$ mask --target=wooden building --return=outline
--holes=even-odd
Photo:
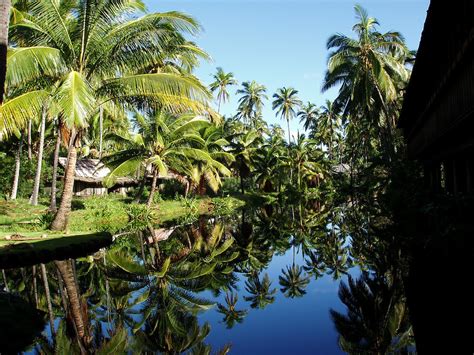
[[[110,169],[107,167],[97,159],[81,159],[77,161],[75,172],[74,191],[74,196],[81,196],[104,195],[110,193],[120,193],[125,195],[129,188],[137,185],[138,184],[137,180],[127,177],[119,178],[114,186],[110,188],[104,187],[103,182],[104,178],[110,173]],[[59,162],[61,166],[65,167],[68,159],[64,157],[60,157]]]
[[[443,190],[453,194],[474,192],[474,165],[473,158],[474,149],[474,0],[461,0],[449,2],[442,0],[432,0],[428,12],[411,79],[407,89],[399,125],[402,128],[407,141],[409,157],[424,162],[426,183],[435,191]]]

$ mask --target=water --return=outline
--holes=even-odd
[[[151,353],[177,353],[184,352],[196,354],[222,353],[243,354],[341,354],[351,346],[366,346],[377,339],[410,334],[410,328],[404,317],[395,318],[400,326],[395,335],[388,330],[357,339],[346,334],[346,345],[339,345],[340,332],[330,313],[331,309],[344,316],[348,310],[338,294],[341,282],[347,283],[350,274],[355,280],[361,277],[360,260],[353,252],[348,229],[337,223],[334,213],[328,214],[314,225],[314,215],[295,214],[284,208],[276,210],[266,208],[243,212],[226,219],[201,219],[193,225],[164,229],[146,230],[117,238],[112,245],[82,258],[52,261],[45,266],[52,310],[48,311],[48,293],[45,289],[39,265],[35,267],[35,278],[32,266],[9,269],[5,272],[9,293],[0,295],[0,346],[5,350],[31,353],[52,351],[56,345],[56,353],[100,352],[115,353],[147,351]],[[352,323],[368,333],[371,327],[378,331],[381,323],[377,318],[370,324]],[[371,290],[376,294],[385,290],[385,280]],[[11,331],[14,324],[25,324],[21,334]],[[154,232],[156,242],[150,237]]]

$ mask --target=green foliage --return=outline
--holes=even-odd
[[[127,205],[126,209],[129,219],[129,221],[126,228],[131,231],[139,231],[143,230],[153,222],[156,217],[151,209],[149,209],[146,205],[140,204],[131,204]]]

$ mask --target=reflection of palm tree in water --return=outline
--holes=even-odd
[[[226,324],[228,329],[232,328],[236,323],[242,323],[244,318],[248,312],[247,310],[237,310],[236,306],[238,299],[238,294],[231,292],[227,292],[225,298],[226,306],[220,303],[218,305],[218,312],[224,315],[224,319],[223,320]]]
[[[251,294],[251,296],[245,296],[244,299],[246,301],[251,302],[251,308],[255,308],[264,309],[268,305],[273,303],[275,299],[276,288],[271,289],[271,282],[268,274],[266,274],[261,281],[257,272],[254,272],[252,276],[245,282],[245,290]]]
[[[339,334],[339,343],[342,350],[351,353],[383,354],[405,350],[412,340],[412,332],[404,299],[400,290],[395,287],[401,282],[388,281],[387,277],[370,276],[365,271],[360,278],[356,280],[349,276],[348,285],[341,283],[338,296],[347,308],[347,314],[345,315],[331,309],[330,313]]]

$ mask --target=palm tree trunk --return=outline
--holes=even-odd
[[[287,119],[287,123],[288,137],[288,158],[290,158],[290,153],[291,137],[290,130],[289,119]],[[290,162],[290,184],[292,181],[292,174],[291,159]]]
[[[158,174],[156,169],[154,169],[153,176],[152,184],[151,189],[147,203],[147,208],[151,207],[151,203],[152,204],[157,182]]]
[[[28,160],[31,161],[32,159],[32,121],[31,118],[28,122],[27,133],[27,138],[28,156]]]
[[[242,173],[240,173],[240,181],[241,193],[244,194],[244,184],[243,180]]]
[[[83,321],[82,313],[81,308],[81,302],[78,296],[76,281],[69,261],[55,261],[55,264],[58,270],[62,280],[65,287],[69,302],[67,311],[69,311],[73,320],[77,333],[78,339],[84,340],[85,336],[85,325]]]
[[[38,300],[38,292],[36,276],[36,265],[33,265],[32,269],[33,287],[34,296],[35,300],[35,305],[37,309],[39,303]]]
[[[103,158],[102,157],[103,139],[103,108],[104,107],[100,106],[99,111],[99,159]]]
[[[3,99],[5,91],[5,84],[7,64],[8,35],[9,23],[10,18],[11,0],[0,0],[0,105],[3,104]]]
[[[74,142],[75,142],[75,133],[74,131],[71,137],[71,143],[69,149],[67,164],[65,173],[64,186],[60,204],[59,208],[52,223],[51,228],[53,230],[65,230],[67,226],[69,214],[71,209],[71,205],[73,194],[74,182],[74,178],[77,158],[77,154]]]
[[[41,122],[40,129],[40,142],[37,160],[37,167],[36,172],[33,189],[33,192],[30,199],[30,204],[36,206],[38,203],[38,199],[42,167],[42,162],[44,147],[45,130],[47,111],[46,106],[44,106],[43,109]]]
[[[4,282],[4,287],[6,292],[10,292],[8,285],[6,274],[4,269],[2,269],[2,274]]]
[[[15,170],[13,183],[11,195],[11,200],[16,200],[17,196],[19,181],[21,162],[21,157],[23,141],[21,136],[18,149],[15,155]]]
[[[57,182],[57,176],[58,164],[60,148],[61,140],[59,126],[58,128],[56,142],[54,153],[53,164],[52,178],[51,187],[50,206],[49,209],[52,213],[57,211],[56,197],[57,187],[56,188]]]
[[[54,337],[55,333],[54,322],[54,317],[51,300],[51,296],[49,286],[47,273],[46,268],[44,264],[40,264],[41,272],[44,286],[46,299],[47,303],[48,312],[50,325],[51,333]]]
[[[139,203],[145,187],[146,183],[147,175],[146,176],[147,172],[146,169],[145,169],[143,177],[141,181],[139,189],[135,197],[134,201],[135,203]]]

